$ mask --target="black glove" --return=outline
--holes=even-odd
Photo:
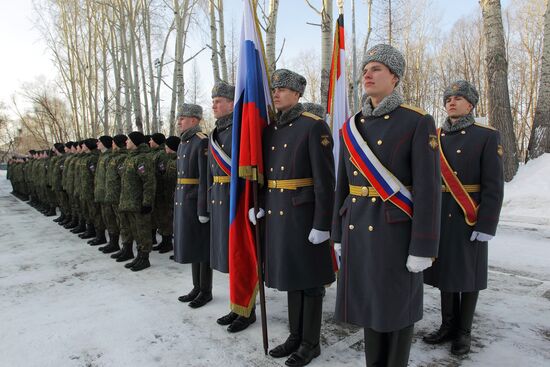
[[[141,214],[147,214],[151,213],[152,209],[152,207],[150,206],[142,206],[141,209]]]

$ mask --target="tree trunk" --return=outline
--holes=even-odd
[[[321,61],[321,91],[320,89],[321,97],[321,105],[326,106],[328,99],[328,93],[330,74],[332,47],[332,22],[333,4],[332,0],[323,0],[323,7],[321,13],[321,30],[322,34]]]
[[[507,182],[513,178],[518,168],[518,161],[517,148],[513,122],[510,106],[510,102],[508,84],[508,63],[506,57],[506,52],[504,38],[504,32],[502,20],[500,0],[481,0],[480,2],[485,32],[487,52],[486,59],[487,66],[488,94],[488,113],[489,121],[500,131],[501,135],[502,144],[504,148],[504,177]]]
[[[532,159],[536,158],[544,153],[550,153],[550,3],[548,1],[545,14],[543,47],[541,71],[537,102],[536,106],[534,119],[529,142],[527,159]]]
[[[223,0],[218,0],[218,8],[219,30],[218,35],[219,33],[219,55],[221,67],[221,77],[226,83],[228,80],[228,74],[226,54],[225,34],[224,25],[223,4]]]
[[[143,6],[143,26],[145,39],[147,59],[147,64],[149,76],[149,80],[150,96],[152,112],[152,129],[155,133],[160,131],[158,120],[158,112],[157,108],[158,106],[156,94],[155,81],[151,49],[151,33],[150,18],[149,9],[150,1],[147,6]]]
[[[218,44],[217,37],[217,30],[215,12],[215,0],[209,0],[209,8],[211,39],[211,58],[213,74],[214,82],[215,83],[220,80],[219,60],[217,44]]]
[[[129,32],[130,38],[129,43],[128,58],[131,58],[131,63],[133,74],[133,106],[135,123],[138,131],[143,132],[143,120],[141,108],[141,102],[140,81],[138,67],[138,62],[136,50],[137,46],[136,39],[136,16],[135,11],[132,5],[132,1],[129,1],[128,15],[129,25]]]
[[[276,68],[276,36],[277,18],[278,12],[279,0],[271,0],[269,7],[268,23],[266,29],[266,57],[267,71],[269,78],[270,78]]]

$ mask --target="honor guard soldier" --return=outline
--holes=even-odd
[[[304,109],[304,111],[308,112],[322,119],[324,119],[326,115],[325,110],[325,108],[321,105],[316,103],[312,103],[306,102],[308,103],[302,103],[302,105]]]
[[[336,320],[364,327],[366,362],[368,366],[407,366],[415,323],[423,316],[423,270],[432,265],[432,258],[436,256],[439,242],[440,204],[441,197],[439,155],[435,125],[432,117],[420,109],[403,104],[403,98],[395,89],[405,70],[405,60],[402,54],[392,46],[380,44],[367,51],[362,63],[362,82],[366,94],[363,98],[362,110],[345,122],[341,130],[337,185],[333,221],[333,237],[336,253],[341,252],[341,267],[339,273],[335,316]]]
[[[177,298],[183,302],[189,302],[189,306],[193,308],[201,307],[212,300],[212,271],[210,264],[209,219],[206,206],[207,194],[207,172],[208,144],[207,135],[201,132],[199,124],[202,117],[202,107],[194,104],[183,104],[177,120],[177,126],[182,138],[177,153],[177,182],[174,207],[174,261],[183,264],[192,263],[192,272],[193,288],[188,294]]]
[[[326,286],[335,280],[329,239],[335,187],[333,144],[330,129],[323,119],[305,111],[299,101],[306,87],[306,78],[290,70],[280,69],[273,72],[272,83],[273,100],[277,113],[275,122],[266,127],[263,133],[263,153],[266,181],[262,194],[265,209],[258,212],[257,217],[266,216],[264,238],[265,252],[264,259],[265,283],[269,287],[287,292],[290,335],[284,343],[268,352],[274,358],[290,357],[284,362],[288,366],[304,366],[320,354],[320,331],[322,319],[322,304]],[[255,225],[254,208],[249,210],[249,218]]]
[[[451,352],[456,355],[464,355],[470,351],[471,330],[473,318],[479,292],[487,287],[488,258],[488,242],[495,235],[503,199],[503,165],[502,161],[503,149],[501,145],[499,132],[491,127],[475,123],[472,111],[478,102],[479,96],[475,87],[465,80],[458,80],[444,90],[443,102],[448,116],[438,133],[441,162],[442,192],[441,233],[438,257],[433,266],[424,272],[425,283],[437,287],[441,292],[441,308],[442,324],[438,330],[424,337],[424,341],[429,344],[437,344],[452,340]]]
[[[141,132],[136,131],[129,133],[126,145],[129,151],[128,156],[124,162],[121,183],[121,189],[119,207],[121,225],[130,229],[130,237],[136,241],[138,252],[138,256],[131,262],[124,266],[136,272],[150,267],[149,255],[152,247],[151,230],[151,215],[155,192],[155,172],[148,154],[150,150],[145,137]],[[117,259],[117,263],[133,258],[132,241],[123,243],[123,252]]]

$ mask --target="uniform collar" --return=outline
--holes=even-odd
[[[194,126],[186,130],[182,133],[180,137],[182,141],[184,140],[188,140],[197,133],[201,131],[201,129],[199,125]]]
[[[367,117],[372,116],[378,117],[387,114],[391,112],[404,103],[404,99],[398,92],[394,90],[391,94],[385,97],[376,108],[373,108],[371,101],[371,98],[366,95],[363,96],[362,114]]]
[[[301,103],[298,103],[292,107],[288,110],[284,112],[278,112],[277,115],[277,125],[280,126],[285,125],[293,121],[299,117],[304,111],[303,107]]]
[[[441,128],[444,131],[450,133],[458,131],[470,126],[474,124],[475,120],[472,114],[470,112],[469,114],[464,116],[460,117],[458,121],[453,124],[451,122],[449,117],[447,117]]]
[[[216,120],[215,124],[217,129],[220,130],[224,129],[232,125],[233,121],[233,112],[230,113],[230,114],[223,116],[217,120]]]

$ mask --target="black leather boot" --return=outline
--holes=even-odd
[[[160,244],[158,246],[158,250],[160,254],[169,252],[173,250],[172,236],[162,236],[162,240]]]
[[[96,246],[104,244],[108,243],[107,242],[107,241],[104,230],[100,231],[96,231],[96,237],[88,242],[89,245],[92,246]]]
[[[460,303],[460,297],[459,293],[453,292],[441,292],[441,308],[442,324],[438,330],[423,337],[423,341],[428,344],[440,344],[452,340],[456,337]]]
[[[149,253],[141,251],[139,251],[138,254],[138,260],[131,268],[131,270],[135,272],[143,270],[149,267],[150,267],[149,254]]]
[[[119,241],[119,235],[117,234],[109,233],[109,243],[105,246],[99,247],[98,250],[106,254],[112,253],[120,250]]]
[[[64,226],[72,222],[72,217],[69,213],[69,215],[66,215],[64,219],[63,220],[63,221],[58,222],[59,225]]]
[[[64,225],[64,228],[69,229],[73,229],[77,227],[79,223],[78,216],[73,216],[71,219],[71,221]]]
[[[239,316],[228,326],[227,331],[233,333],[239,332],[246,329],[247,328],[256,321],[255,306],[250,313],[249,317]]]
[[[288,307],[288,314],[290,334],[285,342],[269,351],[269,355],[275,358],[279,358],[286,357],[297,351],[300,345],[302,336],[303,298],[303,291],[287,291]]]
[[[233,323],[233,321],[235,321],[239,315],[231,311],[231,312],[217,319],[216,322],[220,325],[229,325]]]
[[[201,269],[200,263],[192,263],[192,276],[193,288],[188,294],[178,297],[178,300],[183,303],[190,302],[195,299],[198,295],[200,291],[200,267]]]
[[[45,216],[49,217],[57,215],[55,207],[47,207],[47,208],[44,214],[45,214]]]
[[[53,222],[59,223],[63,221],[66,217],[64,213],[62,212],[61,211],[60,216],[53,220]]]
[[[303,306],[302,341],[296,352],[292,353],[289,358],[285,361],[285,365],[293,367],[298,366],[304,366],[310,363],[315,358],[320,355],[320,333],[322,318],[322,309],[323,295],[309,295],[305,292],[303,302]]]
[[[452,344],[451,353],[458,356],[468,354],[470,350],[471,340],[471,331],[473,320],[475,310],[479,293],[480,292],[465,292],[461,293],[460,306],[460,317],[457,335]]]
[[[121,253],[116,259],[117,262],[123,262],[134,258],[133,248],[133,243],[131,242],[129,243],[123,243],[123,246],[121,250]]]
[[[80,217],[79,221],[78,226],[74,228],[71,231],[71,232],[76,234],[83,233],[86,231],[86,224],[84,219]]]
[[[124,267],[128,269],[132,268],[135,265],[141,260],[142,252],[138,250],[137,256],[130,262],[125,264]]]
[[[196,298],[189,302],[189,307],[196,308],[202,307],[213,299],[212,294],[212,270],[209,265],[209,262],[200,263],[200,291]]]
[[[95,237],[96,235],[96,233],[95,228],[93,224],[88,224],[87,226],[87,230],[83,233],[82,233],[78,236],[83,239],[90,239]]]

